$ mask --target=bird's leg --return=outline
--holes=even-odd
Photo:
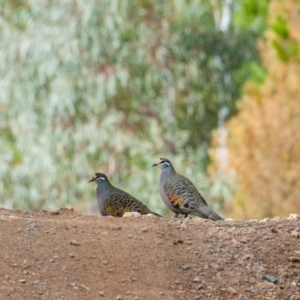
[[[175,213],[175,214],[174,218],[178,218],[179,216],[178,217],[179,213]]]
[[[187,218],[188,217],[188,213],[187,215],[186,213],[184,218]]]

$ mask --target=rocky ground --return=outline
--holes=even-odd
[[[121,218],[86,216],[67,209],[62,209],[56,212],[44,211],[37,213],[0,209],[0,258],[0,299],[167,299],[286,299],[293,300],[300,299],[300,216],[292,215],[286,219],[277,218],[258,221],[225,221],[215,222],[199,219],[181,219],[159,218],[147,216]]]

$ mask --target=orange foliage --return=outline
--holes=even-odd
[[[234,198],[227,206],[227,214],[235,218],[259,218],[277,216],[286,216],[291,213],[300,213],[300,29],[300,5],[298,0],[271,1],[269,23],[273,24],[279,15],[286,21],[289,30],[288,35],[284,40],[280,40],[283,44],[291,41],[298,46],[298,52],[285,61],[278,56],[273,41],[278,38],[278,34],[271,30],[266,33],[266,40],[260,46],[263,63],[269,75],[263,86],[257,86],[252,83],[247,84],[245,90],[245,96],[240,104],[240,111],[238,115],[230,120],[226,126],[228,130],[228,136],[229,166],[227,172],[235,171],[238,187]],[[211,151],[213,164],[217,164],[215,152]]]

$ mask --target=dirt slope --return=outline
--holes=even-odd
[[[0,299],[163,299],[286,299],[293,300],[300,299],[300,216],[293,215],[288,219],[277,218],[263,221],[230,221],[214,222],[198,219],[162,219],[145,216],[138,218],[120,218],[85,216],[66,209],[55,212],[46,211],[38,213],[15,211],[0,209]],[[262,277],[268,275],[271,281],[277,280],[275,284]]]

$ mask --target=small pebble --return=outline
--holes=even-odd
[[[115,225],[117,226],[111,226],[111,230],[113,230],[117,231],[122,230],[122,226],[121,226]],[[113,216],[113,218],[114,218],[114,217]]]
[[[75,246],[79,246],[80,244],[77,240],[73,240],[69,242],[71,243],[70,244]]]
[[[270,274],[267,274],[262,277],[270,282],[275,283],[276,283],[277,279],[276,277]]]
[[[198,224],[204,223],[208,220],[203,219],[199,217],[197,217],[193,219],[194,223],[200,223]]]
[[[179,263],[179,268],[184,269],[182,270],[187,270],[191,268],[190,265],[182,263]]]
[[[87,286],[83,284],[79,285],[86,290],[89,291],[90,291],[90,288]]]
[[[146,215],[148,218],[157,218],[159,217],[150,213]]]
[[[251,258],[253,257],[249,254],[245,254],[242,258],[242,260],[246,260]]]
[[[206,289],[205,288],[205,286],[201,284],[200,284],[195,288],[198,290]]]
[[[274,283],[268,282],[264,281],[266,282],[260,282],[256,285],[258,289],[262,290],[265,289],[272,289],[277,286],[273,284]]]
[[[173,219],[175,218],[171,219],[171,222],[175,225],[181,225],[182,221],[181,219]]]
[[[287,259],[291,262],[295,262],[298,263],[300,262],[300,257],[290,257]]]
[[[173,245],[183,244],[183,240],[179,239],[174,241],[173,240]]]
[[[187,227],[186,223],[182,223],[180,226],[181,229],[186,229]]]
[[[142,215],[138,212],[128,212],[124,213],[123,217],[132,218],[140,218],[141,216]]]
[[[228,288],[228,292],[230,292],[232,294],[237,294],[237,292],[234,288],[230,287]]]
[[[288,218],[289,219],[298,219],[300,216],[296,214],[290,214]]]
[[[269,222],[270,220],[270,218],[263,218],[265,219],[258,221],[261,222]]]
[[[298,275],[298,273],[294,271],[290,273],[289,276],[292,277],[297,277]]]
[[[291,234],[292,236],[298,238],[300,237],[300,233],[298,231],[294,230],[291,232]]]

